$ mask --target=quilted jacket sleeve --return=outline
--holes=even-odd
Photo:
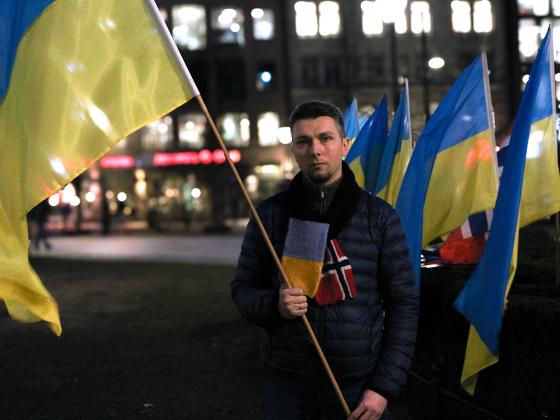
[[[379,360],[370,380],[369,388],[389,399],[397,397],[406,381],[411,364],[416,340],[419,305],[408,248],[398,215],[394,209],[386,204],[378,214],[376,226],[380,229],[381,239],[378,270],[378,277],[385,315],[383,339]]]
[[[231,284],[231,295],[242,316],[253,324],[267,328],[275,326],[281,319],[278,309],[278,301],[279,297],[278,288],[274,284],[273,279],[277,272],[272,258],[261,233],[255,221],[251,218],[246,230],[233,280]],[[258,212],[269,235],[272,216],[272,205],[268,199],[259,206]]]

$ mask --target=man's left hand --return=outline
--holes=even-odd
[[[352,413],[349,419],[358,420],[378,420],[385,410],[387,406],[387,401],[384,397],[377,393],[371,390],[366,390],[363,394],[360,402],[358,406]]]

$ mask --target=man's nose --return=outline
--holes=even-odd
[[[311,142],[310,152],[314,155],[320,155],[322,152],[322,144],[319,139],[313,139],[312,144]]]

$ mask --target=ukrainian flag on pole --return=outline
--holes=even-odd
[[[376,184],[382,155],[387,141],[388,132],[387,111],[387,104],[386,97],[384,96],[375,111],[361,129],[355,141],[351,147],[345,159],[354,173],[358,185],[368,191],[373,192]]]
[[[0,147],[3,152],[0,161],[0,281],[0,299],[4,300],[10,314],[14,319],[25,322],[46,321],[58,336],[61,330],[57,304],[28,263],[28,241],[26,213],[38,203],[58,190],[86,169],[124,137],[167,113],[199,94],[152,0],[36,0],[32,1],[3,0],[0,5]]]
[[[547,34],[543,40],[530,74],[515,121],[505,161],[489,237],[484,253],[476,270],[464,287],[454,303],[454,307],[471,323],[461,381],[463,388],[473,395],[479,371],[497,362],[502,321],[507,302],[506,298],[516,270],[518,237],[520,220],[527,216],[523,214],[522,196],[526,191],[526,187],[537,181],[546,185],[558,182],[558,167],[550,175],[553,179],[530,180],[528,171],[532,170],[530,164],[533,153],[532,149],[543,144],[543,139],[554,134],[556,118],[553,83],[554,78],[551,33],[550,27]]]
[[[485,55],[481,55],[459,77],[426,125],[415,147],[400,189],[396,207],[403,223],[418,285],[420,278],[420,259],[422,246],[461,225],[469,215],[494,207],[497,190],[496,157],[494,135],[491,113],[488,73]]]
[[[357,101],[354,97],[351,103],[345,111],[343,116],[345,128],[345,137],[349,139],[352,143],[358,135],[359,129],[359,119],[357,105]]]
[[[389,136],[381,160],[379,172],[375,189],[376,195],[394,206],[396,203],[401,184],[412,153],[412,138],[411,131],[408,80],[405,80],[405,84],[401,92],[399,104],[394,118]]]

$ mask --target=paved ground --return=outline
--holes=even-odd
[[[156,235],[136,233],[127,235],[112,235],[108,236],[92,235],[55,236],[50,238],[51,249],[47,250],[41,246],[40,251],[31,250],[31,256],[39,256],[43,258],[65,258],[87,260],[109,260],[158,261],[215,264],[236,264],[242,240],[242,235],[200,235],[182,236]]]

